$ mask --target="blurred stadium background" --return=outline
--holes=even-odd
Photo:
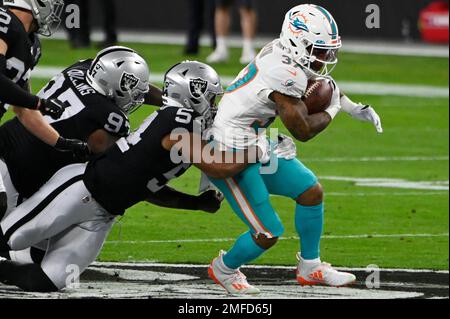
[[[375,264],[381,267],[404,268],[448,269],[449,243],[449,170],[449,106],[448,1],[442,6],[426,8],[435,1],[341,0],[314,2],[327,8],[334,16],[339,25],[344,45],[340,54],[340,61],[333,75],[344,91],[355,100],[373,105],[382,117],[385,132],[379,136],[371,125],[355,121],[345,114],[340,114],[328,130],[312,141],[298,146],[299,158],[319,176],[326,192],[326,222],[322,249],[323,259],[336,265],[360,267]],[[246,230],[225,202],[217,215],[165,209],[143,203],[129,210],[114,228],[99,259],[103,261],[146,261],[172,263],[209,263],[220,249],[229,249],[237,235]],[[212,50],[207,35],[202,37],[200,55],[187,57],[183,52],[186,37],[188,0],[116,1],[120,44],[134,48],[146,58],[152,71],[152,81],[159,86],[165,70],[181,60],[196,59],[203,61]],[[43,39],[43,58],[33,75],[32,86],[36,92],[56,73],[78,60],[96,56],[96,46],[75,50],[68,43],[66,33],[62,29],[53,39]],[[285,224],[286,232],[278,245],[258,260],[261,265],[294,265],[298,243],[294,227],[293,202],[274,196],[273,203]],[[278,36],[284,13],[299,2],[290,0],[280,1],[256,0],[256,7],[259,17],[257,45],[260,46]],[[235,13],[233,27],[231,62],[214,66],[227,84],[242,68],[238,61],[240,53],[239,24]],[[174,186],[191,193],[197,193],[200,174],[195,168],[175,182]],[[380,5],[380,29],[366,29],[366,8],[370,2]],[[100,42],[104,36],[96,30],[102,23],[100,2],[93,0],[90,22],[94,27],[93,39]],[[153,111],[152,107],[145,106],[131,116],[134,128]],[[275,122],[280,131],[287,133],[279,122]]]

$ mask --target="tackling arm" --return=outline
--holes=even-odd
[[[238,152],[230,152],[217,150],[203,140],[198,134],[192,133],[185,133],[177,135],[177,139],[171,139],[170,135],[166,136],[162,142],[163,147],[170,152],[174,146],[176,151],[182,154],[183,159],[197,167],[210,177],[218,179],[222,179],[234,176],[246,168],[249,163],[256,163],[260,156],[258,148],[254,147]]]
[[[13,109],[21,123],[27,128],[27,130],[33,134],[47,144],[51,146],[55,146],[60,136],[58,132],[50,125],[46,122],[42,114],[38,111],[31,110],[19,107],[14,107]]]
[[[158,106],[160,107],[163,106],[162,94],[162,90],[155,86],[151,84],[149,86],[149,91],[146,95],[144,104]]]
[[[320,112],[312,115],[308,115],[308,111],[306,106],[302,100],[297,98],[291,97],[274,91],[270,94],[269,98],[276,103],[278,113],[282,121],[286,127],[295,138],[303,142],[305,142],[311,139],[324,130],[332,121],[332,114],[325,112]]]
[[[152,193],[148,196],[147,201],[153,204],[163,207],[178,209],[195,210],[201,210],[205,211],[209,213],[214,213],[220,208],[220,204],[223,199],[217,192],[212,190],[205,192],[198,196],[189,195],[178,191],[166,185],[161,190],[156,193]]]

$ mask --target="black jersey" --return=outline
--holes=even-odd
[[[129,134],[130,126],[127,116],[119,107],[106,97],[97,93],[86,81],[86,74],[92,60],[86,60],[75,64],[64,71],[47,84],[38,95],[45,98],[56,98],[66,103],[67,107],[60,119],[54,120],[47,116],[44,118],[64,137],[86,141],[93,132],[102,129],[119,138]],[[35,192],[57,171],[63,167],[76,162],[72,154],[58,151],[43,142],[27,131],[16,117],[0,127],[0,155],[6,163],[14,185],[19,193],[26,198],[31,196]]]
[[[9,46],[5,57],[7,65],[6,64],[5,76],[24,89],[28,90],[28,81],[30,78],[32,69],[37,65],[41,56],[41,46],[37,34],[33,33],[27,33],[23,24],[10,10],[0,7],[0,38]],[[4,109],[4,103],[2,103],[0,93],[0,107]]]
[[[190,167],[190,163],[185,163],[171,159],[170,152],[164,149],[162,145],[163,138],[176,130],[195,132],[201,132],[201,118],[196,116],[195,112],[190,109],[174,107],[164,107],[154,113],[146,119],[139,129],[132,133],[129,137],[121,139],[106,152],[90,162],[84,175],[84,183],[95,199],[110,213],[118,215],[123,214],[127,208],[147,199],[150,194],[158,192],[170,180],[181,175]]]

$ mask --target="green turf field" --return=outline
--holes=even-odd
[[[424,190],[408,188],[390,188],[357,186],[354,182],[324,178],[322,182],[326,192],[326,208],[325,237],[322,242],[322,259],[340,266],[365,266],[375,263],[381,267],[448,269],[449,243],[448,239],[449,221],[449,190]],[[395,178],[413,182],[448,182],[449,126],[449,98],[422,98],[387,96],[350,96],[355,100],[372,104],[382,117],[385,133],[379,136],[371,125],[353,120],[345,114],[340,114],[326,131],[309,143],[298,143],[299,158],[319,176],[366,178]],[[216,216],[205,213],[169,210],[143,203],[129,210],[112,232],[100,256],[100,260],[117,261],[145,261],[187,263],[208,263],[220,250],[230,248],[234,238],[247,229],[238,219],[225,202]],[[428,85],[449,87],[448,59],[440,58],[396,57],[342,53],[334,75],[336,81],[357,81]],[[284,222],[286,231],[282,240],[259,260],[260,264],[295,265],[295,252],[299,249],[294,226],[294,203],[288,199],[273,197],[273,203]],[[161,73],[176,62],[188,58],[182,55],[180,46],[129,44],[147,58],[153,72]],[[41,66],[67,66],[76,60],[95,56],[95,50],[71,51],[63,41],[45,41]],[[184,176],[175,181],[173,186],[194,194],[198,187],[199,173],[194,167]],[[222,76],[235,76],[242,67],[236,63],[216,66]],[[134,127],[153,110],[148,107],[144,107],[131,116]],[[36,90],[46,82],[40,79],[32,82]],[[199,59],[203,61],[209,50],[204,49]],[[240,52],[234,49],[232,57],[237,61]],[[279,121],[274,124],[285,132]]]

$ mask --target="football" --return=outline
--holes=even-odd
[[[329,79],[322,78],[316,80],[308,81],[308,85],[304,97],[302,98],[308,109],[308,114],[313,114],[318,113],[323,111],[330,105],[332,97],[333,91],[333,85]]]

